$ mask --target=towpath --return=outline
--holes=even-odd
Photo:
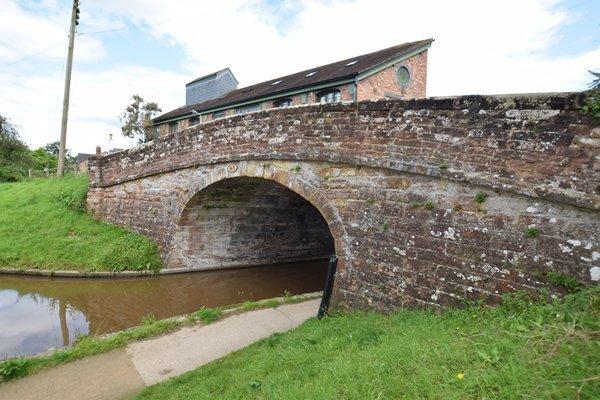
[[[186,327],[162,336],[129,344],[124,348],[43,370],[36,374],[16,381],[0,384],[0,400],[78,400],[82,399],[97,400],[127,399],[145,387],[182,374],[249,345],[263,338],[295,328],[311,317],[316,315],[319,304],[319,298],[307,301],[232,315],[212,324]]]

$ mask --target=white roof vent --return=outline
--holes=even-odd
[[[347,63],[345,66],[350,66],[356,64],[358,60],[354,60],[352,61]]]
[[[281,80],[278,80],[276,81],[272,83],[271,82],[271,86],[277,85],[278,84],[282,82]]]
[[[313,71],[308,73],[304,76],[306,77],[309,77],[314,75],[318,72],[317,71]]]

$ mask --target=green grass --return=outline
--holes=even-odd
[[[540,233],[540,232],[539,228],[535,227],[527,227],[524,231],[525,236],[531,238],[535,238],[539,237]]]
[[[222,313],[220,309],[216,308],[202,308],[193,315],[206,324],[209,324],[219,319],[220,318]]]
[[[247,311],[243,304],[225,306],[218,308],[202,308],[195,312],[181,316],[158,320],[152,315],[145,316],[140,320],[140,325],[117,333],[100,337],[84,336],[79,337],[71,347],[60,349],[44,355],[24,358],[16,358],[0,361],[0,381],[20,378],[35,373],[41,369],[55,366],[79,359],[106,352],[126,345],[132,341],[139,340],[163,334],[187,325],[193,325],[198,323],[209,324],[218,320],[223,317],[224,313],[231,313]],[[282,304],[306,301],[306,296],[285,296],[281,299],[269,299],[252,302],[252,310],[277,307]]]
[[[162,265],[157,246],[146,237],[128,232],[119,227],[96,221],[84,212],[87,189],[87,176],[70,176],[60,179],[55,178],[35,180],[16,183],[0,183],[0,268],[95,271],[146,270],[159,270]]]
[[[481,204],[482,204],[487,200],[488,196],[486,193],[482,192],[477,192],[474,199],[476,203]]]
[[[370,313],[355,313],[333,316],[320,321],[312,319],[294,331],[274,336],[224,358],[174,379],[145,389],[135,399],[410,399],[585,399],[600,398],[600,344],[598,340],[600,309],[600,289],[596,288],[567,296],[565,300],[550,304],[522,295],[508,297],[503,306],[495,309],[479,307],[448,311],[441,315],[426,311],[403,311],[387,316]]]

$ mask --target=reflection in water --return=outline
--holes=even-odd
[[[0,275],[0,359],[13,356],[34,354],[52,348],[68,345],[79,335],[88,333],[94,335],[115,331],[137,325],[144,316],[151,314],[158,319],[193,312],[202,307],[213,307],[238,303],[248,300],[258,300],[282,295],[286,291],[292,294],[297,294],[323,290],[327,264],[326,260],[270,266],[251,267],[142,278],[92,279],[29,277]]]

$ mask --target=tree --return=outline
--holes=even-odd
[[[122,124],[122,134],[126,137],[136,139],[139,144],[154,140],[156,137],[156,131],[151,120],[162,111],[159,107],[157,103],[151,102],[147,102],[140,96],[136,94],[132,96],[132,103],[128,105],[120,118]]]
[[[55,141],[47,144],[44,146],[31,151],[32,165],[32,169],[41,171],[47,169],[53,172],[57,168],[59,149],[59,142]],[[72,166],[75,162],[75,157],[72,156],[69,149],[66,149],[65,154],[65,166]]]
[[[56,141],[49,143],[44,146],[43,149],[45,152],[51,155],[58,157],[59,151],[60,142],[59,141]]]
[[[0,182],[5,181],[17,181],[24,177],[31,162],[31,157],[30,152],[26,144],[21,139],[15,126],[4,117],[0,115]]]
[[[37,149],[30,152],[33,160],[32,169],[39,171],[47,169],[50,171],[54,171],[57,167],[58,157],[50,153],[44,148],[41,147]]]

